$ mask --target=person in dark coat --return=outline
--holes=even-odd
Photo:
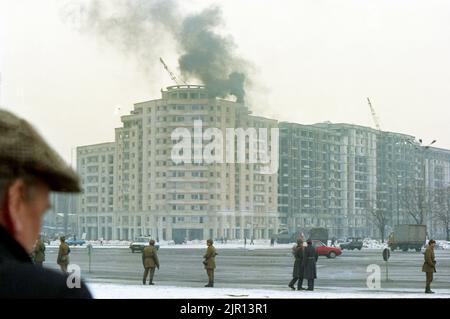
[[[142,253],[142,260],[144,268],[143,283],[145,286],[149,271],[150,273],[149,285],[154,285],[153,280],[155,271],[155,267],[159,269],[159,261],[157,253],[157,249],[155,247],[155,240],[151,239],[149,242],[149,246],[145,247]]]
[[[308,239],[307,242],[307,246],[304,253],[304,274],[303,278],[308,280],[308,289],[306,289],[311,291],[314,290],[314,281],[317,277],[316,268],[316,263],[318,259],[318,255],[310,239]]]
[[[217,254],[215,247],[213,245],[213,240],[208,238],[207,243],[207,248],[206,252],[203,257],[204,257],[204,259],[203,263],[205,267],[207,273],[208,279],[208,284],[205,285],[205,287],[214,287],[214,272],[216,267],[215,258]]]
[[[60,244],[57,259],[57,263],[60,267],[63,273],[67,273],[67,269],[70,261],[69,259],[70,249],[66,242],[65,241],[65,236],[61,236],[60,239]]]
[[[39,238],[34,247],[33,253],[34,255],[34,263],[39,266],[42,267],[45,260],[45,250],[46,248],[44,243],[41,238]]]
[[[430,239],[429,242],[428,246],[425,251],[424,256],[424,263],[422,267],[422,272],[426,272],[426,284],[425,293],[434,293],[431,289],[430,287],[433,280],[433,273],[436,272],[436,263],[434,251],[435,244],[436,242],[432,239]]]
[[[298,239],[297,243],[298,244],[293,247],[292,253],[295,259],[293,270],[293,278],[288,285],[291,289],[295,290],[294,286],[298,279],[298,286],[297,290],[305,290],[302,286],[303,281],[304,265],[304,250],[303,241],[300,239]]]
[[[7,111],[0,109],[0,261],[0,298],[93,298],[82,280],[79,287],[70,288],[68,284],[71,279],[65,274],[34,265],[30,257],[33,247],[41,231],[42,220],[46,211],[50,208],[49,191],[64,192],[80,192],[79,178],[75,173],[44,140],[28,122]]]

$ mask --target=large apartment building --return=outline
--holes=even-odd
[[[358,125],[323,123],[308,125],[279,122],[280,135],[279,208],[281,223],[293,232],[305,230],[314,227],[327,227],[330,231],[330,235],[340,238],[349,236],[366,237],[364,236],[379,237],[379,231],[374,220],[374,213],[387,218],[386,234],[390,233],[397,224],[420,222],[420,215],[423,214],[423,223],[429,224],[429,234],[439,233],[439,227],[433,219],[432,194],[434,188],[449,185],[450,151],[420,146],[410,135],[380,131]]]
[[[252,115],[244,104],[224,99],[211,98],[206,87],[195,85],[177,85],[161,91],[162,98],[135,104],[130,114],[121,117],[123,125],[115,130],[115,142],[77,147],[77,167],[82,179],[83,191],[78,203],[78,233],[87,233],[87,238],[130,239],[143,235],[150,235],[161,240],[185,240],[213,238],[269,238],[281,229],[288,228],[291,232],[306,231],[313,227],[327,227],[333,237],[379,237],[379,230],[373,216],[374,212],[381,213],[386,220],[385,234],[389,234],[398,223],[424,223],[428,225],[429,235],[443,233],[442,223],[435,219],[435,192],[450,186],[450,151],[421,145],[410,135],[381,131],[359,125],[323,123],[310,125],[282,122]],[[279,156],[279,166],[268,172],[262,170],[260,147],[265,145],[268,151],[276,151]],[[210,164],[204,156],[207,149],[210,156],[224,159]],[[214,141],[223,146],[222,150],[208,148]],[[183,158],[183,162],[174,162],[174,155]],[[180,152],[179,145],[190,146]],[[267,138],[259,129],[267,129]],[[271,128],[280,129],[275,136]],[[255,162],[252,150],[257,150]],[[239,136],[244,136],[243,142],[239,142]]]
[[[203,86],[186,85],[168,87],[159,99],[135,104],[132,113],[121,117],[123,126],[115,130],[115,142],[79,147],[77,160],[78,171],[82,177],[84,193],[80,198],[79,233],[87,233],[87,238],[130,239],[143,235],[150,235],[159,239],[177,241],[212,238],[268,238],[278,230],[277,195],[277,172],[266,173],[260,171],[261,163],[251,163],[249,151],[253,145],[261,143],[261,135],[244,140],[245,163],[224,162],[206,163],[203,159],[204,146],[215,139],[204,135],[209,128],[222,132],[225,148],[232,146],[233,158],[237,158],[239,145],[235,137],[238,127],[248,134],[247,128],[268,128],[268,145],[271,141],[271,128],[277,128],[277,121],[251,115],[245,104],[209,97],[207,89]],[[182,140],[172,136],[176,129],[189,133],[188,144],[194,146],[189,150],[191,161],[174,162],[172,153],[175,145]],[[230,136],[229,128],[233,129],[232,143],[228,145],[225,140]]]
[[[345,124],[341,125],[334,125],[330,123],[324,123],[313,125],[304,125],[284,122],[279,124],[280,130],[280,161],[279,184],[279,209],[283,223],[293,232],[305,230],[314,227],[325,227],[337,236],[344,236],[352,232],[356,234],[366,230],[366,220],[364,213],[365,200],[370,198],[375,188],[375,130],[360,130],[355,126]]]
[[[112,238],[114,226],[113,218],[113,214],[107,214],[114,211],[114,196],[115,174],[114,170],[115,160],[115,143],[104,143],[77,147],[77,170],[80,175],[83,190],[78,199],[78,219],[79,223],[78,232],[80,236],[84,233],[88,234],[88,238]]]

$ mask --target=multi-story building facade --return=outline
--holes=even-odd
[[[450,151],[420,146],[410,135],[380,131],[356,125],[323,123],[308,125],[279,123],[280,131],[279,211],[282,223],[294,232],[314,227],[327,227],[331,236],[337,237],[360,236],[380,237],[378,222],[374,220],[375,215],[386,219],[385,235],[389,234],[397,224],[412,223],[428,223],[431,234],[437,227],[433,221],[433,207],[431,193],[434,185],[449,185],[449,177]]]
[[[291,232],[306,230],[313,227],[327,227],[333,236],[343,237],[349,234],[360,236],[367,231],[367,219],[365,213],[367,201],[374,200],[373,195],[375,191],[375,145],[376,131],[354,125],[323,123],[312,125],[305,125],[290,123],[280,123],[280,156],[279,189],[279,209],[283,223],[288,227]]]
[[[112,239],[114,220],[113,222],[115,177],[115,143],[102,143],[99,144],[77,147],[77,170],[80,175],[83,191],[78,198],[78,208],[77,206],[79,224],[78,231],[80,236],[85,232],[88,238],[105,238]]]
[[[161,92],[161,98],[136,104],[129,115],[122,116],[122,127],[116,129],[114,142],[78,147],[77,152],[77,164],[84,190],[78,201],[78,234],[87,233],[87,238],[130,239],[143,235],[150,235],[161,240],[175,240],[217,238],[269,238],[281,228],[287,228],[292,232],[308,230],[313,227],[327,227],[333,237],[379,237],[380,233],[372,213],[382,214],[386,221],[385,236],[389,234],[398,223],[428,223],[429,234],[443,234],[442,224],[435,219],[433,197],[437,190],[450,186],[450,151],[419,145],[411,135],[381,131],[359,125],[323,123],[308,125],[282,122],[252,115],[244,104],[210,97],[205,86],[186,85],[169,87]],[[266,144],[271,151],[275,138],[279,143],[279,171],[261,172],[262,164],[252,160],[251,149]],[[203,155],[214,140],[225,147],[222,154],[209,153],[214,157],[223,157],[223,161],[207,163]],[[186,161],[179,163],[174,162],[174,150],[180,145],[189,145],[189,149],[181,152]],[[252,129],[258,133],[260,128],[268,129],[267,141],[262,134],[251,135]],[[279,128],[279,138],[271,133],[270,128]],[[182,128],[188,137],[184,138],[176,132]],[[244,161],[236,162],[239,153],[244,154]],[[221,138],[211,133],[213,128],[221,133]],[[239,145],[239,134],[244,136],[244,142]],[[233,161],[229,161],[227,151],[231,152]]]
[[[45,214],[41,231],[51,238],[60,234],[78,234],[77,223],[77,206],[78,196],[74,194],[51,192],[50,197],[51,207],[47,214]]]
[[[426,194],[425,211],[429,213],[426,216],[427,223],[429,226],[429,237],[436,238],[445,239],[449,240],[450,228],[450,201],[449,197],[450,193],[450,150],[435,148],[424,149],[424,155],[426,162],[425,170],[426,186]]]
[[[88,232],[88,238],[129,239],[143,235],[150,235],[159,239],[181,241],[185,239],[226,238],[230,239],[247,237],[268,238],[277,231],[278,216],[277,211],[277,172],[271,174],[261,173],[258,169],[261,164],[249,162],[249,146],[260,141],[248,137],[244,147],[246,163],[227,162],[207,163],[203,161],[203,146],[214,139],[203,136],[208,129],[215,129],[223,133],[224,140],[229,136],[227,129],[243,128],[245,134],[247,128],[277,128],[277,121],[253,116],[243,104],[221,99],[209,98],[205,86],[186,85],[169,87],[161,93],[163,98],[135,104],[132,113],[122,117],[123,126],[116,129],[115,142],[108,145],[108,155],[102,149],[102,144],[82,147],[78,151],[78,170],[82,177],[85,192],[80,199],[80,230]],[[100,156],[111,156],[114,165],[108,167],[113,183],[113,200],[108,196],[108,206],[102,206],[97,191],[107,185],[100,185],[102,176],[93,176],[101,169],[94,167]],[[172,136],[175,129],[183,129],[190,135],[187,143],[194,146],[189,151],[192,160],[181,163],[174,163],[172,153],[178,138]],[[103,218],[106,222],[107,233],[101,232]],[[239,146],[233,136],[232,146]],[[269,129],[268,137],[270,145],[271,134]],[[112,192],[108,184],[108,195]],[[224,141],[221,145],[229,146]]]

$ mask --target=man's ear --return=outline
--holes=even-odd
[[[22,179],[16,179],[11,185],[8,189],[5,200],[6,204],[5,205],[6,210],[4,213],[6,226],[9,232],[13,235],[18,233],[22,231],[22,222],[20,214],[23,203],[26,186]]]

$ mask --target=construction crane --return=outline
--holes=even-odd
[[[173,72],[169,69],[167,65],[161,57],[160,56],[160,61],[166,70],[169,74],[172,80],[178,85],[180,85],[181,84],[178,79]],[[188,84],[184,81],[181,81],[185,84]]]
[[[379,120],[375,112],[375,110],[372,105],[370,99],[367,97],[368,104],[370,108],[374,123],[375,123],[376,128],[380,131],[381,131],[381,129],[380,125]]]

